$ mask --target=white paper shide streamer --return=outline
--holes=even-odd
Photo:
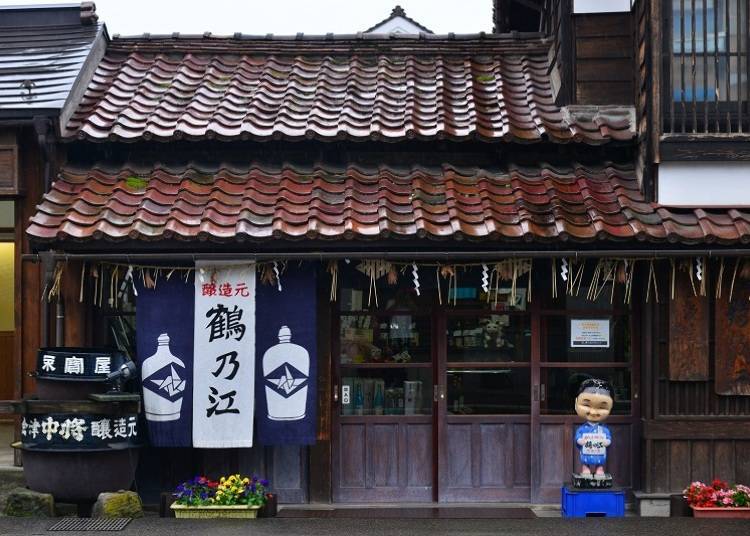
[[[412,271],[413,283],[416,294],[419,296],[421,295],[420,290],[420,286],[418,270],[416,263],[412,263]]]
[[[482,266],[482,289],[485,294],[489,292],[489,267],[485,262]]]

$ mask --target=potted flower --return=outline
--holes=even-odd
[[[213,481],[203,476],[198,476],[177,486],[174,495],[176,501],[170,506],[177,518],[256,518],[259,510],[265,502],[266,496],[265,491],[268,485],[268,481],[257,477],[246,477],[237,474],[226,477],[222,477],[217,481]]]
[[[723,517],[746,518],[750,519],[750,487],[741,484],[729,485],[725,482],[715,478],[709,486],[697,480],[689,485],[683,492],[685,498],[693,511],[694,517],[711,518]]]

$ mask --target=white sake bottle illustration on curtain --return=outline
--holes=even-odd
[[[170,339],[168,333],[163,333],[157,338],[158,344],[156,353],[143,361],[141,369],[143,388],[145,414],[148,421],[156,421],[160,422],[178,420],[182,409],[182,400],[186,385],[184,362],[172,354],[169,345]]]
[[[268,413],[268,418],[272,420],[283,421],[299,420],[305,418],[308,388],[307,383],[310,367],[310,358],[307,350],[301,346],[291,342],[292,332],[287,326],[281,326],[278,335],[279,343],[268,349],[264,354],[262,362]]]

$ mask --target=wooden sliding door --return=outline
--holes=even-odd
[[[439,501],[444,502],[496,502],[501,501],[528,502],[530,498],[531,474],[531,333],[530,316],[525,310],[525,299],[522,307],[509,310],[446,310],[439,317],[440,333],[447,333],[440,347],[438,400]]]
[[[333,315],[333,366],[334,398],[332,490],[334,502],[515,502],[558,503],[561,486],[568,482],[579,464],[573,437],[580,420],[572,409],[579,384],[588,377],[608,379],[614,387],[616,402],[609,424],[613,437],[608,466],[618,486],[630,488],[637,484],[639,437],[638,336],[633,330],[635,315],[616,292],[589,293],[583,284],[575,296],[568,294],[562,281],[556,298],[552,298],[547,268],[534,279],[534,302],[527,300],[527,276],[520,278],[515,290],[503,287],[483,294],[473,282],[477,274],[462,274],[462,281],[473,281],[471,286],[455,288],[435,303],[436,289],[425,289],[419,297],[407,285],[384,291],[379,304],[365,304],[367,280],[343,289]]]

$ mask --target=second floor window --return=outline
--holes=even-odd
[[[668,78],[671,98],[666,111],[665,131],[676,133],[747,132],[750,125],[750,116],[747,112],[748,92],[748,71],[750,67],[747,51],[749,30],[747,13],[749,0],[670,0],[666,3],[671,5],[671,17],[669,46],[671,58],[668,68]]]

